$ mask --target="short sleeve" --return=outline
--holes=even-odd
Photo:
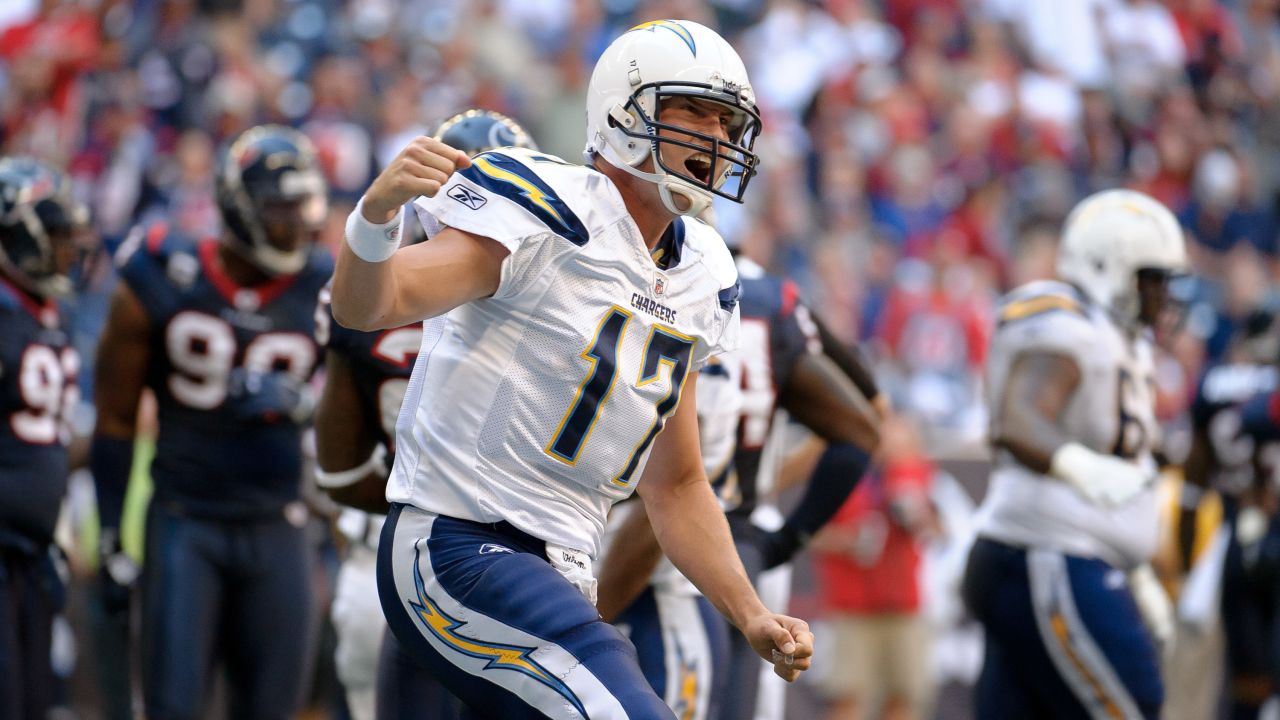
[[[692,366],[693,371],[701,371],[711,359],[724,354],[737,351],[740,344],[741,321],[738,299],[742,288],[735,278],[733,284],[720,290],[717,296],[717,306],[711,331],[707,335],[713,339],[704,345],[700,343],[695,349]]]
[[[786,302],[771,334],[773,378],[776,387],[782,387],[792,375],[795,366],[801,357],[810,354],[819,354],[823,350],[818,331],[806,306],[797,302]],[[784,289],[784,298],[792,289]],[[788,288],[792,285],[788,282],[783,286]]]
[[[698,411],[701,450],[706,471],[713,479],[731,460],[735,447],[738,418],[742,401],[742,391],[740,385],[740,374],[735,368],[736,353],[727,353],[710,360],[700,373],[696,396]]]
[[[504,261],[497,297],[507,296],[523,284],[521,280],[531,269],[540,266],[533,260],[541,246],[558,238],[580,248],[589,240],[589,230],[552,186],[528,165],[503,153],[489,152],[473,157],[471,167],[455,173],[448,184],[432,198],[418,198],[415,203],[425,228],[451,227],[497,241],[511,253]]]
[[[1040,295],[1004,305],[998,314],[995,337],[999,339],[1000,345],[1013,355],[1029,351],[1037,351],[1063,355],[1073,360],[1082,370],[1090,366],[1090,356],[1097,343],[1096,329],[1082,307],[1070,299],[1055,295]]]
[[[171,275],[194,277],[198,270],[198,261],[194,254],[170,247],[175,241],[169,240],[164,225],[155,225],[144,231],[140,228],[132,232],[117,252],[115,259],[121,279],[134,294],[153,323],[162,322],[176,311],[177,293],[169,279]]]

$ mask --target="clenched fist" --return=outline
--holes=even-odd
[[[365,220],[375,224],[383,224],[392,220],[402,205],[417,196],[433,197],[447,181],[450,175],[457,169],[465,169],[471,165],[470,158],[463,152],[428,136],[418,136],[412,140],[378,176],[364,195],[362,214]]]
[[[768,613],[752,618],[741,629],[755,651],[773,666],[775,674],[790,682],[796,680],[802,671],[809,669],[813,652],[814,637],[804,621],[780,614]]]

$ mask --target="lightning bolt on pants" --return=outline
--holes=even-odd
[[[394,505],[383,530],[378,559],[378,586],[389,627],[404,652],[461,699],[473,714],[487,718],[574,718],[651,720],[673,718],[672,712],[654,692],[639,669],[634,646],[613,627],[601,620],[594,606],[547,562],[544,543],[506,523],[484,524],[434,515],[409,506]],[[417,717],[412,708],[402,708],[393,717]]]

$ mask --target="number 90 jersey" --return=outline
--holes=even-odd
[[[158,225],[120,249],[120,276],[144,307],[150,322],[150,355],[146,383],[156,393],[160,428],[152,471],[157,497],[193,513],[229,517],[272,514],[299,496],[301,475],[301,426],[288,416],[289,397],[300,398],[304,384],[311,378],[320,356],[315,331],[319,293],[332,274],[332,261],[324,249],[314,248],[302,270],[252,287],[239,287],[222,268],[216,239],[191,243]]]
[[[1084,298],[1070,284],[1041,280],[1015,289],[1000,303],[987,369],[987,392],[994,436],[998,431],[1005,382],[1017,356],[1028,351],[1050,352],[1071,358],[1080,369],[1081,379],[1062,416],[1062,427],[1069,438],[1099,452],[1134,460],[1156,474],[1152,450],[1158,441],[1159,427],[1155,420],[1152,347],[1145,334],[1134,337],[1115,324],[1105,310]],[[985,504],[986,514],[981,534],[1016,545],[1049,548],[1073,555],[1098,558],[1118,567],[1129,567],[1150,559],[1157,542],[1157,514],[1154,484],[1131,502],[1114,510],[1095,505],[1063,481],[1034,472],[1003,451],[997,451]]]
[[[679,402],[684,381],[714,356],[737,345],[737,273],[724,242],[710,226],[695,220],[676,218],[667,233],[668,267],[662,270],[650,255],[616,188],[604,174],[530,151],[505,148],[478,156],[433,198],[418,200],[420,210],[441,224],[496,240],[511,252],[503,261],[499,287],[492,297],[465,304],[448,314],[439,339],[424,338],[397,426],[397,454],[387,498],[448,516],[483,522],[507,521],[542,540],[596,555],[609,506],[633,492],[654,439]]]
[[[68,420],[80,397],[76,381],[80,361],[60,323],[56,307],[51,303],[41,305],[0,278],[0,531],[17,532],[42,544],[51,541],[66,483],[67,465]]]

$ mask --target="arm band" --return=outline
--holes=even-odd
[[[389,471],[386,465],[386,450],[382,445],[378,445],[368,459],[359,466],[346,470],[331,472],[325,471],[317,467],[315,471],[316,483],[320,488],[331,489],[346,487],[352,485],[371,473],[376,474],[381,477],[385,477]]]
[[[366,262],[373,263],[383,262],[391,257],[399,247],[401,224],[404,210],[402,206],[392,221],[381,224],[370,223],[362,214],[363,197],[348,217],[345,228],[345,240],[348,246],[357,257]]]
[[[98,507],[100,528],[118,530],[120,523],[133,462],[134,440],[100,435],[94,435],[90,451],[90,469],[94,478]]]
[[[798,534],[802,542],[805,542],[834,516],[851,494],[865,473],[871,457],[865,450],[850,443],[833,443],[825,450],[816,467],[801,499],[786,521],[786,526]]]

